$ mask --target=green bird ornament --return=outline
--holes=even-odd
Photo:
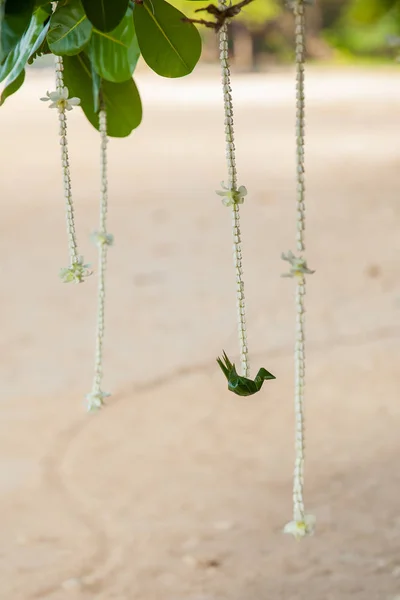
[[[235,365],[231,363],[224,350],[223,353],[223,358],[217,358],[217,362],[228,382],[228,389],[235,394],[242,396],[249,396],[259,392],[265,380],[275,379],[275,376],[273,375],[264,368],[260,368],[257,375],[254,380],[238,375],[235,368]]]

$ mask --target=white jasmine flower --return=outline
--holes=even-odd
[[[247,190],[245,186],[241,186],[237,189],[230,189],[229,187],[225,186],[224,182],[221,182],[221,186],[224,188],[215,192],[220,196],[223,196],[222,203],[227,207],[244,203],[244,199],[247,194]]]
[[[305,259],[301,257],[296,257],[290,250],[286,255],[282,252],[281,258],[286,261],[290,263],[291,267],[289,272],[281,275],[283,277],[290,277],[301,276],[304,274],[312,274],[316,271],[311,270],[307,267],[307,263]]]
[[[78,283],[82,283],[86,277],[90,276],[93,273],[90,270],[90,265],[83,263],[83,256],[78,256],[76,261],[72,263],[70,267],[66,268],[62,268],[60,271],[60,277],[64,283],[71,283],[69,282]]]
[[[51,101],[49,108],[57,108],[61,112],[66,110],[71,111],[75,105],[76,106],[80,104],[80,99],[76,97],[69,98],[69,89],[65,86],[59,90],[61,91],[46,92],[46,97],[41,98],[42,101]]]
[[[94,243],[99,247],[103,245],[112,246],[114,242],[114,236],[111,234],[107,234],[109,233],[95,231],[92,235],[91,238]]]
[[[313,535],[315,528],[316,519],[314,515],[305,515],[303,520],[295,520],[291,521],[285,525],[284,529],[284,533],[292,534],[298,542],[302,537]]]
[[[96,390],[98,391],[93,391],[86,395],[86,399],[88,403],[87,406],[87,412],[93,412],[101,409],[104,404],[104,399],[111,396],[109,393],[102,392],[101,390]]]

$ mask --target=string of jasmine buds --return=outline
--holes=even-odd
[[[247,341],[245,300],[242,261],[241,239],[239,205],[243,203],[247,192],[244,186],[237,187],[237,174],[234,137],[233,109],[231,89],[228,44],[227,24],[225,22],[219,33],[219,45],[224,103],[226,154],[228,173],[228,187],[222,183],[223,190],[216,192],[223,197],[224,206],[232,206],[233,259],[236,276],[237,321],[242,375],[246,377],[249,375],[249,365]],[[228,0],[220,0],[219,8],[226,8]]]
[[[61,156],[63,172],[64,190],[66,205],[66,213],[67,227],[68,243],[70,259],[71,264],[77,262],[78,257],[74,215],[74,209],[71,190],[71,182],[67,136],[67,121],[64,107],[60,105],[58,113],[60,128],[59,135],[60,133]],[[55,60],[56,82],[56,91],[61,98],[64,89],[63,74],[63,61],[61,56],[56,56]]]
[[[99,126],[101,142],[100,153],[101,190],[100,199],[100,211],[99,230],[93,233],[92,239],[96,244],[98,248],[98,285],[97,300],[98,306],[97,310],[94,375],[92,390],[86,397],[88,404],[88,411],[93,411],[101,408],[104,403],[104,399],[111,395],[102,391],[103,365],[104,318],[105,304],[105,280],[108,246],[113,245],[113,236],[107,232],[108,190],[107,163],[107,146],[108,142],[107,131],[107,112],[102,104],[99,114]]]
[[[313,533],[315,522],[315,517],[305,513],[303,496],[304,478],[304,452],[305,446],[304,411],[305,359],[305,314],[304,299],[306,291],[306,274],[315,273],[307,267],[307,263],[303,256],[296,257],[290,250],[287,255],[282,254],[282,259],[290,263],[289,273],[284,274],[285,277],[295,277],[297,281],[295,301],[296,305],[295,375],[295,463],[293,479],[293,519],[284,527],[284,532],[292,534],[297,540]],[[293,5],[295,25],[296,99],[296,152],[297,194],[296,245],[299,252],[305,252],[304,232],[305,228],[304,136],[305,126],[305,92],[304,88],[305,36],[305,23],[304,6],[305,0],[294,0]]]
[[[56,92],[47,92],[46,97],[40,99],[51,102],[50,107],[58,109],[60,143],[61,149],[61,158],[64,194],[66,209],[66,218],[69,258],[70,266],[60,270],[60,276],[63,282],[68,283],[68,282],[81,283],[90,274],[89,265],[85,264],[83,257],[79,255],[75,228],[74,207],[72,197],[68,146],[67,135],[67,124],[66,111],[70,111],[75,106],[79,105],[80,101],[79,98],[69,98],[69,93],[68,88],[64,85],[63,74],[63,62],[62,57],[56,55],[55,60]],[[56,8],[56,3],[53,3],[53,12]]]

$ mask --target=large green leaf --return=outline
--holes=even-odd
[[[112,137],[126,137],[140,124],[142,117],[142,109],[140,97],[135,82],[131,79],[120,84],[102,80],[101,91],[107,112],[108,134]],[[70,92],[70,96],[78,96],[81,100],[81,106],[87,118],[94,127],[98,130],[98,114],[94,111],[93,86],[93,80],[90,62],[82,52],[78,55],[64,58],[64,81]]]
[[[125,15],[129,5],[129,0],[82,0],[85,11],[92,24],[100,31],[107,32],[114,30],[122,20]]]
[[[47,55],[52,54],[48,46],[48,45],[46,37],[44,37],[40,45],[36,44],[35,45],[35,49],[29,57],[29,58],[27,62],[30,66],[33,64],[35,60],[45,55]]]
[[[18,91],[23,84],[25,79],[25,70],[22,70],[18,77],[11,82],[11,83],[7,85],[3,91],[0,96],[0,106],[2,106],[7,98],[13,94]]]
[[[33,14],[28,28],[25,33],[16,46],[8,55],[4,63],[0,67],[0,82],[7,78],[6,86],[16,79],[24,68],[29,56],[35,52],[37,48],[41,45],[46,35],[48,28],[48,23],[45,24],[48,18],[48,13],[39,8]]]
[[[51,51],[57,55],[71,55],[78,54],[89,42],[92,32],[92,25],[86,15],[80,0],[71,0],[68,4],[59,7],[51,17],[49,31],[47,37],[48,44]]]
[[[100,94],[101,82],[101,78],[95,70],[92,61],[91,64],[92,87],[93,103],[94,113],[98,113],[100,106]]]
[[[32,13],[35,5],[35,0],[6,0],[2,0],[5,10],[5,14],[13,15],[22,14],[28,11]]]
[[[191,23],[183,21],[185,15],[164,0],[144,0],[143,4],[136,4],[134,10],[134,21],[140,49],[144,59],[151,69],[165,77],[180,77],[191,73],[200,58],[201,50],[201,38],[195,26]]]
[[[132,9],[128,9],[126,15],[117,28],[110,32],[106,33],[94,29],[88,51],[91,60],[97,73],[103,78],[110,81],[117,82],[125,81],[131,78],[136,66],[140,53],[134,26],[132,15]]]
[[[34,0],[7,0],[4,6],[0,1],[0,63],[4,61],[6,57],[18,43],[29,25],[31,19],[34,6]]]

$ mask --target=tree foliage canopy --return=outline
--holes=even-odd
[[[150,68],[159,75],[172,78],[185,76],[193,70],[201,55],[201,38],[194,24],[183,21],[185,14],[164,0],[60,0],[53,11],[53,2],[38,0],[0,0],[0,80],[3,84],[0,105],[23,85],[26,66],[43,54],[52,54],[63,57],[65,83],[71,95],[79,97],[83,111],[91,124],[97,128],[100,96],[108,109],[109,135],[119,137],[127,136],[141,122],[142,108],[139,92],[132,78],[140,55]]]

